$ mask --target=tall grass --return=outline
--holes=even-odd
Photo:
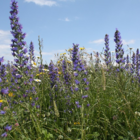
[[[100,60],[104,60],[104,56],[98,53],[93,51],[95,57],[93,58],[92,54],[88,54],[85,50],[85,48],[80,48],[76,44],[66,52],[70,56],[66,58],[66,53],[57,56],[58,58],[57,63],[50,62],[48,69],[43,69],[42,49],[40,39],[38,39],[39,43],[40,57],[40,65],[36,59],[37,62],[27,63],[27,66],[31,66],[31,69],[25,66],[22,68],[9,62],[8,66],[3,64],[3,58],[0,59],[1,64],[0,67],[0,81],[1,85],[0,90],[1,91],[0,98],[0,129],[1,139],[10,140],[58,140],[62,139],[67,140],[135,140],[140,139],[140,90],[139,77],[138,73],[131,72],[135,69],[136,63],[129,63],[129,69],[126,69],[127,64],[123,63],[124,69],[122,69],[120,65],[114,67],[112,59],[106,66],[106,60],[103,66]],[[89,63],[85,60],[83,56],[89,57],[90,59]],[[16,80],[16,78],[19,74],[23,77]],[[26,73],[27,69],[28,68],[29,75]],[[17,76],[15,72],[20,72]],[[139,65],[139,61],[138,59],[137,65]],[[7,87],[10,90],[6,90]],[[22,62],[21,58],[20,62]]]

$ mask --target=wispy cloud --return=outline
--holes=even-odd
[[[14,58],[13,57],[11,53],[11,47],[10,47],[12,35],[11,35],[10,31],[8,31],[0,30],[0,57],[4,56],[5,63],[9,60],[13,61]]]
[[[58,4],[54,1],[50,0],[25,0],[25,2],[32,2],[36,4],[36,5],[45,6],[43,5],[50,6],[56,5]]]
[[[60,19],[58,20],[69,22],[71,20],[68,18],[64,18],[66,19]]]
[[[97,40],[88,42],[91,44],[95,43],[96,44],[100,44],[104,43],[104,39],[101,39]]]
[[[124,45],[133,44],[135,43],[135,40],[130,40],[128,41],[122,40],[122,44]]]
[[[66,22],[71,21],[67,18],[65,18],[65,21],[68,21]]]
[[[89,41],[90,44],[102,44],[105,43],[104,39],[99,39],[99,40]],[[135,43],[135,40],[132,39],[132,40],[129,40],[130,41],[122,40],[122,43],[123,45],[134,44]],[[112,39],[110,39],[110,42]],[[114,41],[114,40],[113,40]],[[115,42],[114,42],[115,43]]]
[[[59,0],[57,1],[69,2],[67,1],[74,2],[75,2],[75,0]]]

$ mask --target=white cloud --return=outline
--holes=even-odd
[[[65,21],[71,21],[67,18],[65,18]]]
[[[135,40],[130,40],[126,42],[125,40],[122,40],[122,44],[124,45],[133,44],[135,43]]]
[[[12,35],[11,35],[10,31],[8,31],[0,30],[0,57],[4,56],[4,58],[5,62],[3,63],[7,63],[8,60],[10,60],[10,61],[14,59],[14,58],[11,53],[12,53],[11,50],[10,46],[11,42]]]
[[[58,20],[69,22],[70,21],[69,18],[64,18],[66,19],[60,19]]]
[[[104,39],[100,39],[98,40],[91,41],[88,43],[93,44],[101,44],[105,43]],[[131,40],[127,41],[126,40],[122,40],[122,44],[125,45],[130,44],[134,44],[135,42],[135,40]],[[112,39],[109,39],[110,42]],[[114,40],[113,38],[113,41],[115,44]]]
[[[91,43],[99,44],[104,43],[104,39],[101,39],[97,40],[88,42],[90,43],[93,44]]]
[[[42,5],[41,6],[45,5],[50,6],[56,5],[58,4],[54,1],[50,0],[25,0],[25,2],[32,2],[38,5]]]
[[[67,1],[74,2],[75,2],[75,0],[59,0],[57,1],[69,2]]]

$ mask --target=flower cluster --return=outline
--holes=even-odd
[[[109,37],[108,39],[109,35],[106,34],[105,37],[105,44],[106,48],[104,53],[105,57],[105,61],[107,66],[108,68],[108,66],[111,61],[111,53],[109,51],[110,47],[109,49]]]
[[[6,76],[7,72],[6,74],[6,65],[1,63],[5,60],[2,58],[4,57],[0,58],[0,64],[1,62],[0,69],[0,80],[1,86],[1,90],[0,94],[5,95],[3,94],[8,94],[9,90],[8,86],[7,88],[6,78],[7,80]]]
[[[56,67],[54,67],[54,65],[52,61],[51,62],[48,68],[49,68],[49,73],[51,82],[50,85],[51,83],[51,88],[55,87],[55,90],[57,90],[57,86],[56,81],[59,81],[58,75],[59,77],[58,72],[58,68]]]
[[[116,38],[114,40],[116,44],[116,50],[115,48],[116,56],[116,63],[121,64],[125,64],[125,59],[127,58],[123,58],[124,53],[124,49],[122,49],[122,45],[124,45],[120,43],[122,43],[120,33],[118,30],[117,28],[114,36]]]
[[[64,76],[63,77],[65,81],[63,82],[67,85],[71,83],[69,83],[71,79],[71,78],[70,74],[67,72],[66,67],[67,69],[65,58],[62,62],[62,71]]]
[[[30,61],[36,62],[35,61],[34,50],[34,46],[32,41],[30,44],[29,53],[30,57]]]

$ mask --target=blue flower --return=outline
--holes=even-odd
[[[1,109],[0,114],[4,115],[4,114],[7,112],[2,110]]]
[[[1,137],[7,137],[7,133],[6,132],[2,134]]]
[[[5,88],[1,89],[1,94],[8,94],[9,93],[9,89],[8,88],[4,89]]]
[[[4,129],[7,131],[8,131],[12,130],[12,126],[7,125]]]

